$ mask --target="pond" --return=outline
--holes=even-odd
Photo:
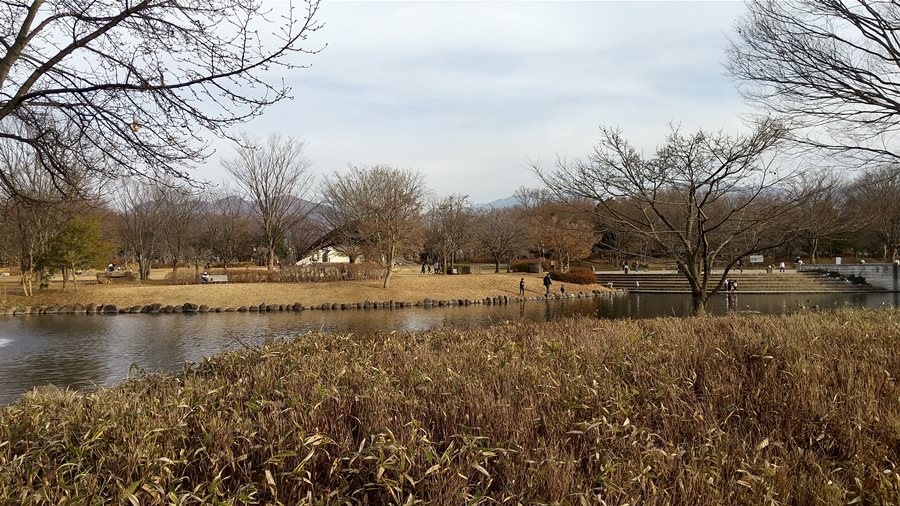
[[[351,332],[407,332],[446,326],[465,328],[483,327],[504,321],[519,319],[545,321],[577,314],[603,318],[681,316],[690,314],[691,302],[688,295],[630,294],[586,299],[541,301],[488,306],[409,308],[392,310],[305,311],[297,313],[225,313],[146,315],[59,315],[0,317],[0,405],[10,404],[23,392],[40,385],[53,384],[60,387],[89,388],[95,385],[113,385],[136,369],[147,371],[177,371],[188,361],[197,361],[221,351],[259,343],[268,338],[288,338],[312,331]],[[822,308],[846,305],[865,307],[900,306],[900,293],[869,294],[740,295],[734,307],[740,311],[786,313],[817,305]],[[710,312],[723,313],[727,310],[724,296],[710,300]]]

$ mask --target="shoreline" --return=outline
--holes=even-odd
[[[249,313],[250,308],[288,306],[290,310],[333,309],[365,308],[367,300],[371,307],[390,307],[393,300],[393,307],[424,306],[430,301],[432,305],[466,305],[492,303],[499,301],[544,300],[543,274],[521,273],[495,273],[457,276],[423,275],[412,269],[404,268],[393,275],[390,288],[384,288],[381,280],[354,280],[322,282],[193,284],[185,285],[152,283],[140,284],[82,285],[75,291],[62,291],[55,289],[37,293],[32,298],[0,291],[0,314],[14,315],[27,314],[86,313],[90,305],[94,314],[98,307],[107,307],[109,314],[140,312],[148,305],[148,312],[164,312],[168,305],[174,313],[175,307],[187,304],[215,312],[225,312],[230,308],[237,312],[243,305]],[[551,297],[560,297],[559,290],[564,284],[569,295],[615,292],[599,284],[583,285],[553,282]],[[519,297],[518,284],[523,277],[526,284],[526,294]]]
[[[69,314],[82,315],[147,314],[242,313],[350,310],[399,309],[417,307],[425,308],[479,305],[507,305],[511,303],[520,303],[553,300],[587,299],[626,293],[624,290],[601,290],[595,289],[588,292],[582,291],[564,294],[554,293],[545,296],[515,297],[500,295],[474,299],[463,298],[437,299],[426,298],[418,301],[375,301],[367,300],[350,303],[324,302],[317,305],[306,305],[299,302],[278,304],[270,304],[265,302],[236,306],[212,306],[187,302],[178,305],[155,303],[119,307],[118,305],[100,303],[56,305],[31,305],[0,308],[0,315],[9,316],[27,316]]]

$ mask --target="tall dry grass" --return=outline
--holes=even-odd
[[[510,323],[483,330],[443,330],[407,335],[303,335],[293,341],[219,355],[179,374],[138,378],[108,391],[86,395],[45,391],[33,393],[0,412],[0,503],[272,503],[295,504],[383,503],[742,504],[895,504],[900,496],[900,345],[900,310],[849,310],[836,313],[629,321],[567,320],[547,324]]]

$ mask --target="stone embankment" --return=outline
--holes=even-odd
[[[285,304],[275,304],[263,303],[233,307],[212,307],[202,304],[186,303],[178,305],[163,305],[158,303],[125,307],[119,307],[113,304],[103,304],[41,305],[12,307],[0,310],[0,314],[11,315],[93,314],[130,314],[225,313],[296,312],[313,310],[394,309],[417,307],[431,308],[436,307],[483,305],[502,305],[521,302],[551,300],[585,299],[611,295],[614,291],[593,290],[589,292],[579,292],[568,294],[552,294],[545,296],[521,297],[511,297],[507,295],[500,295],[478,299],[448,299],[440,300],[426,298],[420,301],[411,302],[390,300],[386,301],[365,301],[353,303],[340,303],[326,302],[316,305],[302,304],[298,302]]]

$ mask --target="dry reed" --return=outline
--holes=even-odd
[[[573,504],[896,504],[900,493],[900,384],[900,311],[843,310],[834,313],[624,321],[574,319],[542,324],[515,322],[479,330],[442,329],[424,333],[363,335],[307,334],[286,342],[217,355],[176,375],[154,375],[130,380],[111,390],[85,394],[40,389],[0,412],[0,503],[167,503],[398,504],[550,503]]]

